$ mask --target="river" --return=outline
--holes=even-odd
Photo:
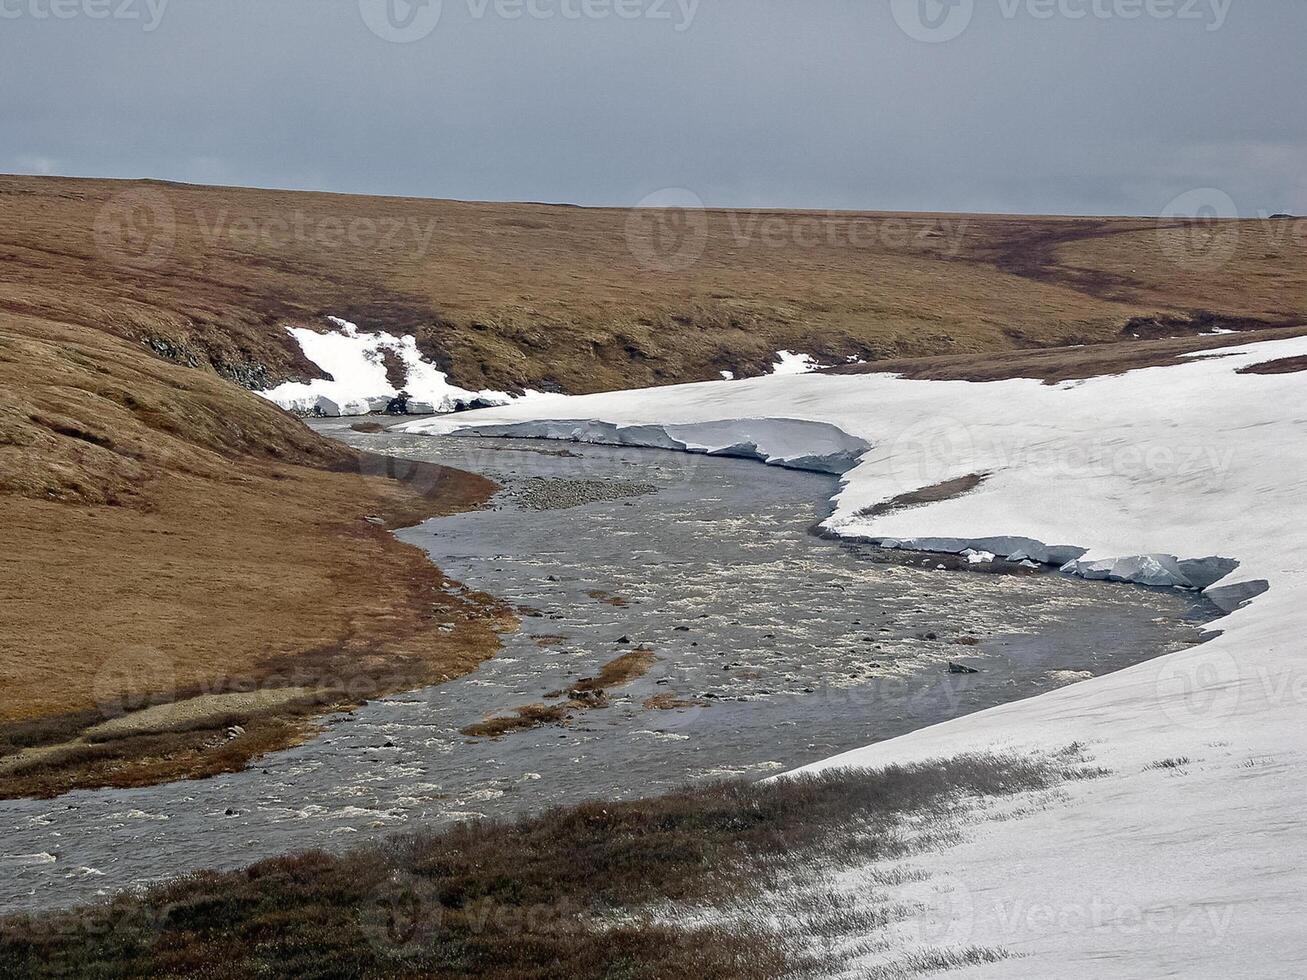
[[[631,799],[703,779],[766,776],[946,719],[1115,670],[1192,644],[1217,611],[1193,594],[1087,581],[1045,570],[990,575],[811,534],[837,485],[833,476],[658,450],[353,431],[347,420],[323,421],[314,427],[369,451],[475,469],[504,484],[491,509],[443,518],[400,532],[460,582],[522,607],[521,630],[504,638],[502,651],[473,673],[438,687],[396,695],[328,719],[322,735],[235,775],[133,790],[79,791],[52,801],[0,801],[0,911],[69,905],[134,884],[201,868],[232,868],[295,849],[340,849],[415,826],[435,826],[473,816],[505,816],[589,798]],[[652,651],[649,671],[566,722],[512,733],[501,739],[469,738],[460,729],[526,705],[560,703],[550,696],[636,648]],[[950,663],[978,673],[952,673]]]

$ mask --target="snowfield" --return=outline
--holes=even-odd
[[[401,389],[410,395],[409,414],[422,415],[450,413],[471,405],[503,405],[515,400],[510,394],[494,391],[472,392],[449,383],[447,376],[419,353],[414,336],[399,337],[385,332],[367,332],[348,321],[330,316],[336,331],[320,332],[305,328],[287,328],[309,360],[330,377],[306,382],[289,382],[257,393],[289,411],[330,416],[357,416],[385,410],[400,391],[387,380],[386,357],[399,364],[406,379]]]
[[[1307,867],[1301,857],[1307,843],[1307,650],[1307,374],[1239,375],[1238,368],[1307,353],[1307,337],[1190,354],[1182,364],[1053,385],[1027,380],[980,383],[907,380],[887,375],[793,375],[578,397],[540,396],[531,402],[406,425],[410,432],[486,431],[723,452],[844,473],[828,530],[903,547],[993,553],[1001,560],[1051,561],[1081,575],[1202,589],[1229,614],[1212,626],[1221,634],[1202,646],[839,756],[809,768],[870,767],[985,750],[1054,751],[1079,741],[1110,776],[1066,785],[1063,799],[1010,819],[984,819],[965,828],[962,843],[909,861],[931,877],[902,888],[920,910],[900,927],[888,962],[916,949],[998,947],[1013,955],[1002,963],[958,969],[957,977],[1307,977]],[[920,504],[903,495],[942,485],[957,485],[957,495]],[[844,884],[869,891],[874,883],[853,873]]]

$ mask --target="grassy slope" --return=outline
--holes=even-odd
[[[90,724],[149,701],[267,684],[305,683],[326,704],[413,686],[469,669],[495,649],[500,610],[485,597],[458,598],[420,552],[400,544],[364,516],[380,515],[396,524],[481,503],[493,487],[478,477],[430,468],[406,485],[368,475],[377,465],[313,435],[298,421],[216,375],[167,363],[123,340],[70,323],[0,314],[0,605],[4,616],[0,638],[0,794],[57,792],[75,785],[122,784],[235,767],[260,752],[299,737],[306,717],[249,720],[249,736],[229,745],[207,732],[72,748],[62,768],[43,757],[35,771],[10,771],[18,750],[65,743]],[[438,631],[442,621],[458,625],[452,633]]]
[[[286,322],[318,323],[325,312],[350,316],[369,326],[413,333],[469,387],[555,384],[573,393],[715,377],[721,369],[758,374],[778,348],[799,348],[829,357],[908,357],[1116,339],[1131,317],[1204,308],[1277,320],[1307,316],[1307,273],[1303,244],[1287,223],[1246,222],[1226,226],[1217,242],[1231,260],[1214,272],[1204,260],[1205,226],[1167,226],[1149,220],[713,211],[704,216],[701,258],[677,272],[650,270],[637,256],[653,240],[649,225],[620,210],[362,197],[143,183],[0,177],[0,265],[15,274],[0,293],[0,310],[41,314],[53,309],[79,323],[138,341],[147,337],[179,361],[211,362],[230,376],[257,383],[313,373],[280,328]],[[115,250],[94,234],[97,218],[118,216],[124,193],[163,209],[176,232],[145,269],[130,248]]]
[[[1121,343],[1017,352],[957,355],[885,361],[874,364],[841,366],[824,369],[823,374],[866,374],[888,372],[919,380],[959,380],[986,382],[1020,377],[1038,379],[1048,384],[1120,373],[1141,368],[1178,364],[1187,354],[1246,344],[1252,340],[1263,341],[1307,335],[1307,324],[1289,327],[1261,328],[1251,331],[1231,331],[1218,335],[1164,336]],[[1275,373],[1303,368],[1294,364],[1297,359],[1290,358],[1249,369],[1245,373]]]
[[[1206,227],[1163,231],[1141,219],[707,213],[698,261],[676,272],[651,271],[636,258],[649,242],[647,218],[613,210],[445,202],[28,177],[0,177],[0,527],[4,629],[0,634],[0,755],[67,739],[120,701],[214,691],[294,665],[315,687],[339,657],[380,668],[358,670],[369,691],[415,683],[469,666],[493,648],[492,611],[482,599],[455,600],[422,557],[361,518],[378,513],[397,522],[476,503],[489,489],[480,481],[428,472],[424,496],[360,474],[353,459],[240,387],[314,374],[281,328],[336,312],[391,331],[411,332],[467,386],[557,385],[576,392],[763,371],[777,348],[803,349],[830,359],[980,352],[1116,338],[1131,318],[1205,307],[1230,315],[1294,321],[1307,312],[1307,262],[1294,235],[1269,238],[1266,223],[1238,224],[1228,263],[1212,272],[1173,261]],[[102,748],[80,763],[86,781],[118,783],[233,764],[288,734],[263,731],[242,752],[197,735],[143,745],[146,769],[130,772]],[[162,213],[164,236],[121,234],[122,204],[135,200]],[[67,781],[10,784],[0,758],[0,793],[66,789]],[[131,228],[151,228],[138,212]]]

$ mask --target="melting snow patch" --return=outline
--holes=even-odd
[[[771,376],[790,376],[806,374],[818,370],[821,366],[811,355],[784,350],[776,351],[777,360],[774,364]]]
[[[307,358],[329,377],[305,382],[289,382],[257,393],[291,412],[332,416],[354,416],[385,411],[402,391],[408,394],[407,414],[443,414],[473,407],[481,408],[506,405],[515,400],[509,393],[487,390],[473,391],[451,384],[446,374],[422,356],[412,335],[400,337],[384,332],[365,332],[353,323],[330,316],[334,330],[320,332],[305,328],[288,328]],[[405,376],[400,389],[391,384],[390,375],[397,371]],[[387,361],[393,370],[388,375]]]

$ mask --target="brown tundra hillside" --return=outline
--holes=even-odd
[[[1117,341],[1129,346],[1227,328],[1289,327],[1307,320],[1307,253],[1300,223],[715,210],[680,213],[362,197],[133,182],[0,176],[0,757],[0,795],[56,793],[77,785],[123,785],[239,767],[266,750],[303,737],[321,709],[460,673],[490,654],[511,617],[489,597],[463,594],[385,528],[484,502],[493,487],[481,479],[432,467],[389,480],[385,466],[326,442],[248,390],[318,374],[287,336],[286,325],[324,328],[327,314],[416,338],[463,386],[587,391],[763,373],[779,348],[807,352],[828,363],[953,356],[982,378],[1002,374],[975,357]],[[102,726],[125,710],[149,708],[148,724]],[[230,743],[221,732],[239,722],[247,735]]]

